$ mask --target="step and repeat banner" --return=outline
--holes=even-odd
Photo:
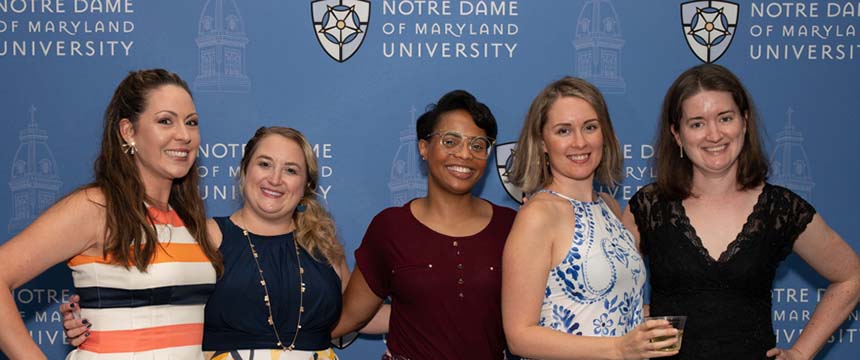
[[[703,62],[715,62],[731,69],[747,84],[759,108],[773,171],[769,181],[788,187],[807,199],[856,251],[860,244],[856,207],[860,200],[860,161],[858,98],[860,91],[860,3],[849,1],[727,1],[519,0],[192,0],[0,0],[0,115],[4,130],[0,134],[0,178],[9,186],[0,191],[0,244],[13,237],[60,197],[90,180],[104,110],[115,86],[131,69],[162,67],[178,73],[190,84],[201,119],[200,190],[211,216],[231,214],[241,203],[236,175],[245,142],[260,125],[280,125],[298,128],[310,138],[321,164],[321,179],[317,192],[333,214],[352,267],[352,255],[373,215],[387,207],[399,205],[426,192],[426,174],[417,151],[414,123],[426,106],[451,89],[467,89],[491,107],[499,122],[499,146],[478,189],[480,196],[505,206],[518,207],[500,178],[531,99],[549,82],[565,75],[581,76],[597,85],[606,95],[625,158],[623,184],[608,191],[624,204],[639,187],[655,180],[652,143],[662,97],[672,80],[687,68]],[[60,359],[69,350],[57,308],[73,291],[69,270],[61,263],[14,292],[14,296],[33,338],[52,359]],[[789,346],[799,335],[827,283],[794,254],[780,269],[773,291],[774,329],[779,346]],[[820,357],[828,359],[856,359],[860,349],[860,323],[856,308],[829,340]],[[346,359],[374,359],[385,350],[382,337],[363,337],[339,354]]]

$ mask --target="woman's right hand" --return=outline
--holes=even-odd
[[[69,302],[61,304],[60,311],[63,315],[63,324],[66,336],[70,344],[76,347],[85,342],[89,335],[89,330],[92,325],[87,319],[82,319],[80,315],[80,307],[79,303],[80,299],[78,295],[73,295],[69,298]]]
[[[677,342],[675,336],[679,331],[671,326],[667,320],[647,320],[638,326],[621,338],[618,344],[618,350],[622,359],[633,359],[656,358],[677,355],[679,351],[662,351],[658,350],[672,345]],[[670,337],[665,340],[651,342],[655,337]]]

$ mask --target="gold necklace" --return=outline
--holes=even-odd
[[[303,295],[306,289],[303,279],[304,270],[301,264],[299,247],[295,238],[293,239],[298,267],[300,284],[300,297],[298,319],[294,336],[289,346],[284,346],[276,326],[273,319],[273,314],[271,306],[269,293],[262,269],[259,262],[259,256],[256,251],[255,247],[251,241],[249,232],[245,229],[240,227],[247,240],[260,276],[260,283],[263,288],[265,293],[264,302],[268,312],[267,322],[273,329],[277,342],[277,346],[283,351],[291,351],[295,349],[295,345],[301,326],[301,321],[304,310],[303,305]]]

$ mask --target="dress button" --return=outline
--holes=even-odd
[[[456,241],[453,241],[453,246],[456,247],[458,246],[458,241],[454,240]]]
[[[460,291],[459,296],[460,298],[464,298],[464,294],[461,292]]]
[[[464,280],[461,278],[458,279],[458,284],[462,285],[463,283],[464,285]]]
[[[460,264],[456,264],[458,265],[456,266],[458,270],[462,270],[463,269],[463,265],[461,262]]]

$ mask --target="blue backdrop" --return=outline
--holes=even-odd
[[[626,180],[613,192],[622,203],[655,177],[650,165],[653,135],[662,95],[681,71],[702,61],[715,61],[734,70],[745,82],[759,106],[773,170],[771,182],[787,186],[810,201],[855,250],[860,246],[857,216],[850,204],[858,203],[860,192],[853,182],[860,176],[857,103],[860,79],[859,3],[847,1],[755,1],[738,4],[701,0],[686,12],[679,1],[616,1],[349,0],[194,0],[74,0],[18,1],[0,0],[0,105],[5,131],[0,132],[0,178],[8,180],[8,191],[0,191],[0,221],[7,221],[0,243],[12,237],[61,196],[89,181],[100,134],[101,115],[117,83],[131,69],[162,67],[178,73],[192,85],[201,123],[201,190],[211,215],[227,215],[239,205],[235,175],[244,143],[259,125],[285,125],[301,129],[315,145],[323,168],[319,191],[333,214],[352,266],[353,254],[373,214],[426,192],[426,181],[416,149],[414,122],[426,105],[453,88],[467,89],[490,106],[500,123],[499,143],[514,142],[531,99],[545,84],[564,75],[584,76],[604,90],[624,152]],[[67,351],[57,307],[72,292],[69,271],[62,263],[13,293],[33,338],[53,358],[62,358]],[[796,340],[826,283],[795,255],[781,268],[773,293],[775,333],[781,347]],[[856,308],[822,351],[823,359],[856,359],[860,325]],[[481,197],[515,208],[518,204],[509,197],[492,164],[479,188]],[[365,338],[340,353],[343,358],[372,359],[380,355],[385,347],[379,338]],[[326,14],[327,5],[345,5]]]

